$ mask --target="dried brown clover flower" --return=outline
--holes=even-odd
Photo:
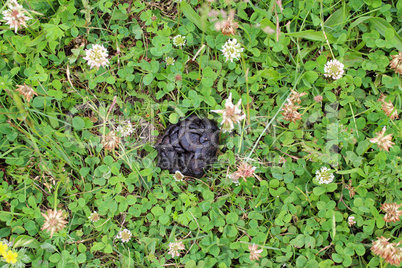
[[[400,53],[397,55],[391,55],[392,59],[390,62],[390,68],[394,69],[395,72],[399,74],[402,74],[402,52],[398,52]]]
[[[63,216],[63,211],[61,210],[58,211],[57,209],[55,210],[48,209],[46,213],[41,213],[41,214],[45,219],[45,221],[41,229],[50,232],[50,236],[52,237],[54,233],[59,231],[63,229],[67,223],[67,222]]]
[[[308,93],[306,92],[299,93],[292,89],[291,88],[291,93],[289,97],[290,102],[295,103],[301,104],[299,103],[301,103],[301,99],[300,98],[306,95],[308,95]]]
[[[389,222],[396,222],[400,220],[399,217],[402,216],[402,210],[398,210],[402,205],[402,204],[392,203],[385,203],[381,206],[381,210],[385,212],[386,214],[384,217],[384,221]]]
[[[382,94],[381,94],[380,98],[377,100],[382,103],[382,110],[384,111],[386,115],[390,117],[391,120],[393,120],[397,118],[399,118],[398,113],[392,102],[387,102],[385,101],[386,95]]]
[[[34,94],[35,96],[39,95],[32,89],[34,88],[27,86],[24,82],[24,85],[17,85],[17,87],[16,91],[20,92],[26,99],[28,103],[29,102],[30,102]]]
[[[402,248],[398,247],[395,247],[395,251],[393,255],[390,256],[386,259],[385,259],[388,263],[392,265],[399,266],[402,261]]]
[[[227,14],[223,11],[220,12],[221,13],[224,20],[215,22],[214,26],[217,31],[221,31],[222,34],[227,36],[234,35],[236,34],[236,30],[238,27],[238,23],[234,21],[235,10],[231,10],[229,11],[229,15],[226,19]],[[215,16],[219,14],[219,12],[214,12],[217,14]]]
[[[378,240],[373,241],[373,245],[371,248],[371,250],[373,253],[374,254],[384,258],[384,259],[393,254],[394,254],[395,250],[393,244],[388,242],[389,238],[386,238],[382,236],[379,238],[376,239]]]
[[[371,143],[376,143],[379,148],[388,152],[390,147],[391,149],[392,147],[392,145],[396,144],[390,140],[392,140],[392,135],[394,134],[385,135],[386,127],[384,126],[381,132],[376,133],[376,137],[375,137],[371,139],[370,140]]]
[[[398,266],[401,263],[402,259],[402,250],[399,246],[402,241],[401,241],[397,243],[390,243],[388,242],[389,238],[388,239],[382,236],[379,238],[376,239],[378,240],[374,241],[373,240],[373,245],[371,248],[371,252],[372,250],[373,254],[377,255],[383,258],[387,263]]]
[[[112,149],[118,148],[120,142],[120,138],[116,133],[115,131],[111,131],[105,136],[104,137],[102,141],[103,147],[106,150],[114,150]]]
[[[301,120],[301,115],[297,110],[302,107],[300,106],[298,106],[293,103],[290,99],[287,99],[288,103],[283,105],[285,106],[282,108],[283,112],[281,114],[283,115],[285,120],[288,121],[296,122],[297,120]]]

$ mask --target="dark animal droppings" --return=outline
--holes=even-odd
[[[215,160],[218,147],[219,135],[219,129],[214,121],[207,119],[201,119],[194,115],[175,124],[169,126],[164,133],[158,140],[155,147],[158,152],[158,162],[157,166],[168,171],[173,174],[178,170],[184,175],[198,178],[202,177],[207,169]]]

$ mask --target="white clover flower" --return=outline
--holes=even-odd
[[[328,61],[324,67],[324,76],[326,77],[330,77],[335,80],[340,79],[344,73],[344,66],[342,63],[335,59]]]
[[[223,46],[221,50],[226,59],[225,61],[226,63],[229,59],[232,63],[234,58],[235,59],[238,60],[240,56],[240,53],[243,52],[244,48],[242,48],[240,43],[237,43],[237,39],[233,39],[231,40],[229,39]]]
[[[333,174],[334,173],[331,173],[329,168],[325,167],[321,167],[321,169],[316,171],[316,178],[319,184],[328,184],[332,182],[333,182],[334,178],[335,178]]]
[[[91,49],[85,49],[86,55],[87,56],[82,59],[87,60],[88,64],[89,65],[90,65],[91,70],[94,66],[98,69],[102,66],[104,67],[108,65],[109,62],[107,58],[108,54],[107,50],[103,45],[93,44]]]
[[[175,61],[175,59],[171,57],[166,57],[165,62],[166,60],[166,65],[174,65]]]
[[[234,123],[240,123],[246,116],[240,108],[241,102],[241,98],[236,105],[233,105],[232,100],[232,94],[230,93],[228,98],[226,101],[225,105],[225,109],[219,110],[210,110],[213,112],[218,113],[222,113],[222,120],[221,125],[224,133],[225,132],[229,132],[233,130],[234,128]]]
[[[185,45],[186,44],[186,40],[184,39],[187,37],[180,35],[178,35],[174,37],[173,40],[173,44],[178,47],[180,46],[181,47]]]
[[[122,242],[129,242],[131,240],[132,234],[130,230],[126,229],[123,230],[118,232],[117,236],[116,237],[117,239],[121,239]]]
[[[179,242],[175,241],[177,242],[169,243],[169,249],[168,254],[172,255],[172,258],[176,257],[175,256],[179,257],[180,255],[179,250],[184,250],[185,248],[184,244],[180,240]]]
[[[15,0],[11,0],[8,4],[8,9],[6,9],[2,12],[3,16],[3,18],[10,27],[10,28],[15,30],[15,33],[17,33],[18,29],[21,25],[27,28],[26,21],[31,19],[30,17],[26,15],[27,11]]]
[[[90,221],[95,222],[99,221],[100,217],[100,215],[95,211],[93,212],[92,212],[90,216],[88,218]]]
[[[124,125],[119,125],[116,130],[117,130],[117,131],[122,137],[126,137],[131,135],[133,133],[134,129],[132,126],[132,124],[129,120],[126,125],[122,126]]]

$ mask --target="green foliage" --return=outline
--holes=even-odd
[[[19,1],[31,18],[15,32],[0,14],[0,232],[0,241],[12,242],[11,249],[19,254],[17,265],[8,264],[0,256],[1,267],[84,267],[284,267],[384,267],[384,260],[370,252],[372,241],[383,236],[397,243],[400,238],[400,222],[387,222],[380,207],[383,203],[402,203],[401,121],[391,113],[401,111],[401,77],[390,66],[390,60],[402,51],[402,1],[386,2],[376,0],[330,1],[281,1],[228,2],[222,1],[93,1],[39,1]],[[221,115],[212,111],[227,108],[229,93],[246,116],[230,133],[221,132],[218,160],[203,178],[175,181],[172,175],[156,166],[157,153],[153,146],[159,134],[170,124],[192,114],[223,122]],[[61,210],[68,223],[51,237],[48,231],[41,229],[45,221],[43,214],[49,209]],[[108,64],[91,68],[86,57],[94,44],[103,45],[108,53]],[[243,50],[237,59],[227,61],[221,50],[228,39],[236,38]],[[344,64],[344,72],[339,79],[324,76],[327,62],[333,58]],[[238,28],[231,36],[224,36],[217,28],[230,14],[232,9]],[[394,144],[386,150],[371,140],[384,128]],[[245,162],[256,168],[254,175],[234,180],[235,174]],[[335,180],[320,185],[316,172],[327,166]],[[300,118],[285,113],[294,92],[306,94],[293,103]],[[182,47],[175,46],[172,39],[177,35],[185,36],[186,44]],[[25,84],[32,88],[31,99],[16,89]],[[184,243],[177,257],[169,247],[176,242]],[[125,243],[120,235],[123,230],[131,231],[132,237]],[[260,251],[258,259],[253,259],[250,248],[255,244]],[[123,135],[119,127],[131,126],[131,134]],[[352,227],[347,223],[350,215],[357,221]],[[7,1],[1,4],[0,11],[8,10]],[[174,64],[167,64],[166,57],[174,59]]]

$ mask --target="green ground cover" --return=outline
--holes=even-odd
[[[402,262],[400,207],[402,203],[401,129],[402,83],[402,1],[355,0],[351,1],[273,0],[249,1],[210,0],[202,1],[76,0],[1,0],[0,8],[0,267],[359,267],[397,267]],[[152,145],[168,126],[192,114],[216,120],[221,128],[218,158],[203,178],[179,177],[157,167],[157,152]]]

